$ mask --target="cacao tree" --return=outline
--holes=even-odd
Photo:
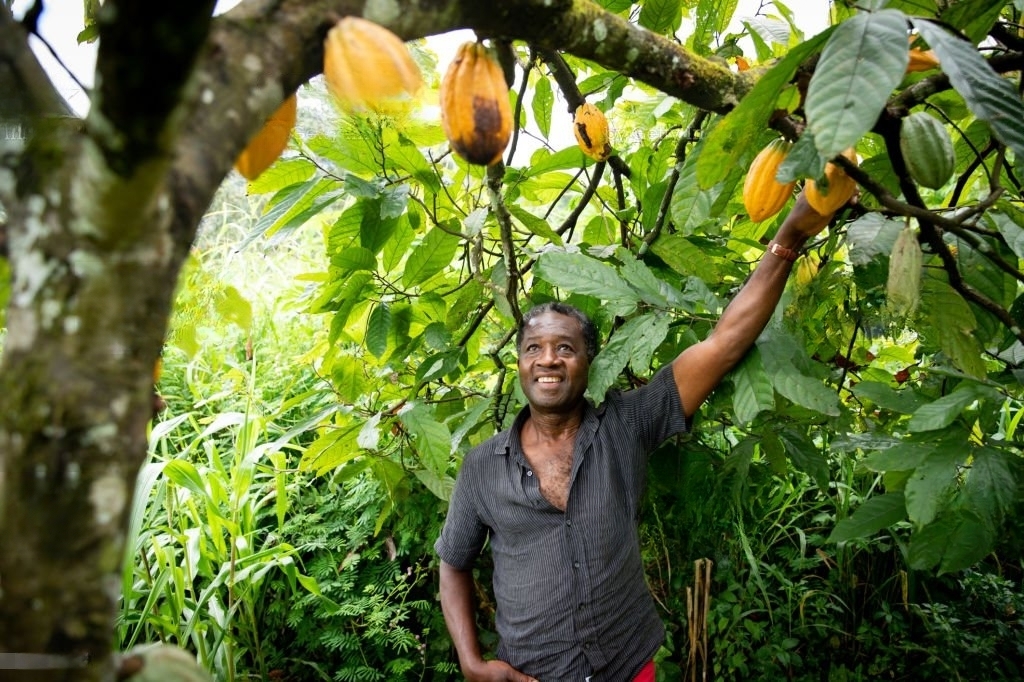
[[[844,457],[879,475],[876,491],[832,531],[837,543],[910,522],[909,566],[954,572],[993,551],[1004,517],[1021,499],[1021,364],[1024,360],[1024,218],[1018,162],[1024,152],[1021,0],[899,0],[833,4],[831,28],[805,37],[782,1],[729,33],[736,3],[597,0],[421,1],[249,0],[214,18],[213,2],[137,3],[84,3],[99,53],[88,115],[73,117],[28,48],[41,0],[19,21],[0,5],[0,89],[6,98],[2,114],[24,132],[0,139],[0,228],[10,274],[0,381],[0,651],[67,657],[50,679],[113,680],[117,661],[110,653],[129,504],[146,449],[154,366],[161,350],[177,277],[207,206],[247,142],[294,92],[315,93],[326,33],[341,16],[363,16],[409,41],[470,27],[504,65],[513,115],[513,139],[500,161],[484,168],[452,156],[436,116],[339,114],[337,130],[306,136],[248,188],[269,198],[252,240],[316,224],[325,234],[325,262],[309,307],[331,319],[320,370],[345,408],[325,416],[322,436],[305,451],[302,466],[325,473],[356,461],[386,482],[395,503],[423,488],[444,499],[467,444],[501,427],[517,399],[510,366],[512,332],[524,306],[554,297],[567,298],[596,317],[606,342],[592,369],[590,396],[598,401],[608,387],[633,383],[707,333],[725,302],[763,251],[779,217],[751,221],[742,202],[745,172],[759,150],[781,136],[793,143],[774,179],[818,184],[826,197],[845,173],[860,189],[801,261],[779,318],[709,404],[696,430],[723,432],[737,459],[766,459],[781,474],[796,468],[829,490],[829,462]],[[587,101],[605,112],[612,127],[610,156],[599,161],[550,126],[557,100],[573,112]],[[903,120],[921,113],[935,121],[903,127]],[[541,140],[527,157],[522,139]]]

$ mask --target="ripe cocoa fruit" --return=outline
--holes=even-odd
[[[574,133],[578,144],[583,153],[597,161],[604,161],[608,159],[612,151],[609,141],[609,125],[604,113],[593,104],[585,102],[576,108],[574,119]]]
[[[476,42],[467,42],[460,45],[442,80],[440,88],[441,120],[444,132],[455,152],[472,164],[490,165],[499,161],[511,135],[512,117],[507,85],[500,65],[492,58],[483,44]]]
[[[375,23],[358,17],[348,16],[337,22],[328,32],[324,42],[324,76],[329,90],[343,109],[350,112],[374,111],[387,113],[415,95],[422,82],[420,72],[403,41],[389,30]]]
[[[853,195],[856,189],[856,182],[851,178],[837,165],[830,161],[826,164],[824,173],[827,187],[821,187],[812,179],[807,181],[805,187],[805,193],[807,201],[814,210],[824,216],[831,215],[845,205]],[[858,161],[855,150],[851,147],[842,152],[842,156],[857,165]]]
[[[236,170],[250,181],[254,180],[278,158],[287,146],[291,131],[295,126],[297,111],[297,95],[291,94],[267,121],[264,126],[249,142],[246,147],[237,158],[234,165]]]
[[[760,222],[778,213],[792,194],[796,182],[781,183],[775,178],[779,167],[785,159],[792,144],[782,138],[777,138],[767,145],[755,158],[746,174],[742,194],[744,206],[751,220],[755,222]]]

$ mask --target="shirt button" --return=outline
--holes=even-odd
[[[566,526],[572,527],[572,523],[571,520],[566,520]]]
[[[580,568],[580,562],[578,561],[574,561],[573,563],[573,567],[577,569]]]
[[[531,477],[534,475],[532,470],[527,470],[527,476]]]

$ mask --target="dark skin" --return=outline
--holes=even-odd
[[[577,320],[551,311],[534,317],[525,328],[518,361],[519,379],[531,409],[520,435],[524,452],[539,481],[542,495],[557,509],[566,510],[575,436],[583,420],[589,363],[583,335]],[[688,421],[728,372],[740,362],[766,326],[784,290],[793,263],[767,252],[741,290],[729,304],[708,338],[684,350],[672,363],[674,380]],[[535,678],[519,672],[503,661],[483,659],[476,628],[472,572],[457,569],[442,560],[440,571],[440,594],[443,613],[466,679],[470,682],[536,682]],[[802,193],[776,234],[776,243],[796,251],[827,225],[831,216],[821,216],[810,208]]]

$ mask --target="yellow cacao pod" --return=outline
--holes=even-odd
[[[782,184],[775,178],[780,165],[785,159],[792,144],[782,138],[777,138],[760,151],[752,162],[745,178],[742,195],[745,208],[751,220],[755,222],[760,222],[778,213],[792,194],[796,181]]]
[[[906,70],[907,73],[917,72],[929,70],[938,66],[939,62],[938,58],[932,50],[924,50],[917,48],[911,48],[909,51],[909,58]]]
[[[467,42],[460,45],[442,80],[440,88],[441,120],[444,132],[454,151],[472,164],[490,165],[499,161],[511,135],[512,117],[507,85],[500,65],[492,58],[483,44],[476,42]]]
[[[604,113],[593,104],[585,102],[576,108],[574,119],[574,131],[577,142],[583,153],[597,161],[604,161],[608,159],[612,151],[609,141],[609,125]]]
[[[374,111],[385,112],[398,108],[413,97],[422,83],[420,72],[403,41],[389,30],[373,22],[357,17],[348,16],[340,20],[328,31],[324,44],[324,75],[329,90],[343,109],[350,112]]]
[[[814,180],[808,180],[805,187],[805,193],[807,201],[814,210],[824,216],[832,215],[849,201],[856,189],[856,182],[851,178],[837,165],[829,161],[825,167],[825,176],[827,187],[820,188]],[[851,147],[843,152],[842,156],[857,164],[858,160],[855,150]]]
[[[295,126],[297,111],[297,97],[293,93],[267,121],[264,126],[250,141],[235,161],[235,167],[238,172],[250,181],[255,179],[278,158],[287,146],[291,131]]]

